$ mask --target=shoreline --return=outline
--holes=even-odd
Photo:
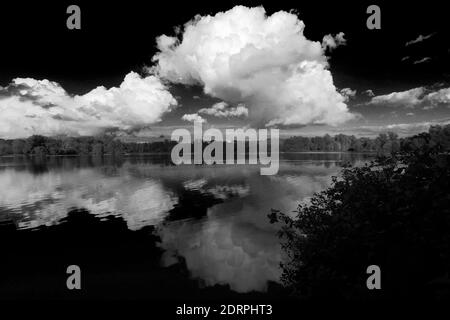
[[[45,157],[91,157],[110,156],[108,157],[115,156],[131,156],[154,155],[169,155],[172,153],[166,152],[157,152],[159,153],[151,152],[146,153],[125,153],[116,155],[110,154],[104,154],[100,155],[88,154],[78,155],[80,154],[56,155],[45,155]],[[341,151],[284,151],[280,151],[279,154],[362,154],[373,155],[378,153],[374,151],[372,152],[363,152]],[[36,155],[13,154],[9,155],[0,155],[0,158],[17,158],[21,157],[32,158],[36,157]],[[246,153],[247,155],[252,153]]]

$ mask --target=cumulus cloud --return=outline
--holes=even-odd
[[[443,88],[439,90],[430,93],[425,97],[425,101],[434,104],[450,104],[450,87],[448,88]]]
[[[394,92],[384,95],[374,96],[369,103],[370,104],[392,106],[396,107],[401,106],[408,108],[412,108],[418,106],[422,107],[424,110],[428,110],[440,105],[450,107],[450,87],[437,90],[423,87],[418,87],[409,90],[398,92]]]
[[[248,116],[248,110],[243,104],[239,104],[235,107],[230,107],[227,103],[222,101],[215,104],[212,107],[208,108],[203,108],[198,111],[198,113],[206,114],[209,115],[217,117],[231,117]]]
[[[196,113],[192,114],[184,114],[181,119],[190,122],[196,122],[205,123],[207,122],[206,119],[202,118],[201,116]]]
[[[247,8],[240,5],[228,11],[218,13],[213,16],[197,16],[183,26],[177,36],[163,35],[157,38],[158,53],[152,58],[156,65],[150,69],[171,82],[191,85],[196,84],[202,86],[205,93],[234,105],[242,103],[248,108],[248,113],[251,124],[255,126],[272,125],[300,125],[313,123],[337,125],[353,118],[345,103],[345,99],[336,89],[321,42],[308,40],[303,33],[305,25],[296,14],[280,11],[268,16],[263,7]],[[343,36],[338,35],[337,40],[342,42]]]
[[[338,47],[338,46],[345,45],[347,40],[343,37],[345,36],[343,32],[341,32],[334,36],[330,35],[332,34],[326,35],[324,36],[322,42],[322,48],[325,50],[332,50]]]
[[[127,130],[136,127],[159,122],[163,114],[169,111],[177,102],[159,78],[153,75],[142,77],[136,73],[130,71],[119,86],[108,89],[102,86],[98,87],[83,95],[69,95],[58,83],[47,80],[38,80],[30,78],[17,78],[12,80],[11,84],[0,90],[0,136],[8,138],[26,137],[34,134],[51,135],[65,134],[70,135],[89,135],[98,133],[106,129],[113,128]]]
[[[393,92],[385,95],[373,96],[370,102],[372,104],[381,104],[389,106],[395,105],[393,106],[401,105],[407,107],[412,107],[420,103],[425,90],[422,86],[417,88],[412,89],[405,91],[397,92]]]
[[[428,39],[432,37],[435,33],[431,33],[433,34],[424,35],[426,36],[420,35],[415,39],[410,41],[409,41],[405,43],[405,46],[407,46],[421,42]]]

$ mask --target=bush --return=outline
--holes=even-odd
[[[449,140],[436,143],[429,134],[425,144],[408,145],[408,151],[386,157],[381,157],[361,167],[344,167],[339,178],[334,176],[331,187],[320,193],[315,194],[309,202],[299,205],[296,217],[292,218],[276,210],[272,210],[271,221],[281,223],[280,235],[286,258],[282,265],[282,280],[285,285],[293,289],[294,293],[306,297],[326,296],[363,299],[374,297],[424,296],[449,297],[450,247],[450,156],[445,150]],[[366,268],[373,264],[381,267],[382,290],[369,291],[366,286]]]

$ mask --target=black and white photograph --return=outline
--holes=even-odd
[[[349,307],[384,305],[408,306],[409,311],[423,303],[450,303],[450,45],[449,10],[445,2],[329,1],[174,1],[57,1],[6,1],[0,7],[0,306],[10,304],[25,309],[27,305],[69,305],[71,309],[89,304],[124,305],[129,302],[147,311],[148,319],[237,319],[284,318],[313,307],[327,311],[337,302]]]

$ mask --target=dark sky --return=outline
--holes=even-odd
[[[450,79],[449,44],[450,34],[447,10],[444,5],[428,1],[419,5],[408,1],[379,3],[382,11],[382,30],[370,30],[366,28],[366,7],[374,1],[365,1],[356,3],[331,1],[326,4],[322,1],[284,1],[266,2],[244,1],[188,1],[177,3],[170,1],[158,2],[158,6],[153,6],[150,1],[123,1],[118,3],[96,1],[95,5],[90,1],[34,1],[2,3],[0,11],[0,26],[2,42],[0,65],[0,84],[7,84],[12,77],[23,76],[54,79],[70,90],[79,91],[87,90],[94,85],[119,83],[124,74],[132,70],[138,70],[145,64],[150,63],[150,58],[155,52],[155,39],[159,34],[173,34],[173,27],[185,23],[197,14],[205,14],[230,9],[234,4],[263,5],[269,14],[279,10],[297,10],[300,17],[306,24],[305,35],[311,40],[320,40],[325,34],[343,31],[348,39],[348,45],[332,54],[331,67],[338,86],[353,83],[356,78],[361,85],[368,83],[396,87],[421,85]],[[65,10],[69,4],[79,4],[82,10],[82,31],[69,31],[65,24],[67,16]],[[430,56],[436,58],[425,66],[410,68],[398,62],[405,55],[421,57]],[[404,43],[422,34],[428,34],[434,32],[439,33],[424,46],[404,48]]]
[[[330,68],[337,88],[349,87],[361,92],[370,88],[377,95],[441,83],[441,87],[448,87],[450,80],[450,55],[448,11],[443,2],[426,1],[416,5],[409,1],[384,2],[362,1],[356,3],[337,1],[281,1],[267,2],[245,1],[186,1],[182,2],[160,1],[156,7],[149,1],[95,1],[52,1],[11,2],[1,3],[0,10],[1,45],[0,50],[0,86],[5,86],[15,77],[31,77],[37,79],[48,79],[58,82],[71,94],[83,94],[100,85],[108,87],[119,85],[129,71],[141,71],[144,66],[151,64],[151,57],[156,53],[155,38],[162,34],[173,34],[174,27],[185,23],[197,14],[205,15],[227,10],[238,4],[250,6],[263,5],[268,14],[281,10],[295,10],[306,25],[305,34],[308,39],[318,41],[326,34],[344,32],[348,45],[336,49],[331,55]],[[67,30],[66,25],[66,7],[71,4],[80,5],[82,14],[82,30]],[[381,9],[382,30],[367,30],[366,25],[366,7],[371,4],[378,4]],[[405,46],[406,42],[435,32],[431,38],[415,45]],[[412,63],[425,57],[430,57],[429,62],[418,64]],[[357,104],[361,98],[357,96],[350,104]],[[400,60],[406,56],[411,57],[405,62]]]

